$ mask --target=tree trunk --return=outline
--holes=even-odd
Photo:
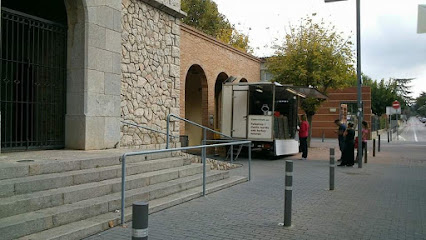
[[[309,124],[308,137],[307,141],[308,147],[310,147],[312,132],[312,121],[313,115],[307,115],[307,119]]]

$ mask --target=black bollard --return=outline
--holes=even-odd
[[[389,131],[387,132],[388,144],[390,141],[390,135]]]
[[[144,202],[134,202],[132,208],[132,240],[148,240],[148,203]]]
[[[334,190],[334,186],[335,168],[335,150],[334,148],[330,148],[330,167],[329,186],[329,190]]]
[[[381,142],[381,137],[382,136],[378,135],[378,152],[380,152]]]
[[[365,142],[364,157],[364,163],[367,163],[368,159],[368,154],[367,156],[368,148],[367,142]]]
[[[286,165],[285,172],[286,170],[285,177],[285,189],[284,210],[284,226],[288,227],[291,226],[291,222],[292,204],[292,192],[293,172],[293,161],[289,160],[286,160]]]
[[[376,139],[373,139],[373,157],[375,157],[376,153]]]

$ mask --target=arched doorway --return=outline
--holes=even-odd
[[[204,125],[206,125],[207,121],[207,116],[208,112],[207,105],[207,91],[208,89],[206,76],[204,70],[198,65],[194,65],[190,67],[187,73],[185,83],[185,118],[191,121]],[[202,129],[191,124],[185,123],[185,133],[188,137],[190,146],[197,145],[201,145],[202,135]]]
[[[215,125],[214,123],[215,129],[219,129],[221,125],[221,101],[222,85],[225,80],[228,79],[228,75],[226,73],[222,72],[217,77],[215,84]]]
[[[27,0],[2,0],[1,39],[0,95],[1,115],[1,148],[7,150],[63,148],[65,136],[65,101],[67,53],[67,15],[64,1],[50,0],[37,1]]]
[[[249,81],[245,78],[243,78],[238,82],[247,82]]]

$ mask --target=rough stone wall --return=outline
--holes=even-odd
[[[121,112],[123,120],[166,132],[166,118],[169,113],[179,114],[180,76],[180,33],[179,20],[139,0],[122,0],[122,26],[123,30],[122,37],[122,57]],[[142,149],[164,147],[166,139],[164,135],[123,125],[121,129],[121,147],[138,147]],[[179,124],[172,123],[170,127],[173,135],[179,136]],[[178,6],[181,1],[171,0],[163,1],[162,4],[172,4]],[[173,140],[178,143],[178,138]]]

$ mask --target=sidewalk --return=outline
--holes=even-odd
[[[369,162],[360,169],[356,166],[350,167],[336,168],[336,190],[328,191],[329,168],[328,159],[328,148],[337,146],[337,140],[326,139],[324,143],[314,139],[307,161],[294,160],[294,169],[292,226],[288,229],[277,225],[283,221],[284,181],[284,163],[286,159],[274,160],[254,159],[252,164],[253,176],[252,181],[167,209],[149,216],[149,240],[188,239],[201,239],[216,240],[223,239],[235,240],[244,239],[325,239],[375,239],[391,240],[408,239],[426,239],[426,162],[422,160],[422,148],[413,148],[412,158],[401,159],[402,150],[397,146],[383,145],[381,153],[374,158],[369,153]],[[131,239],[131,223],[128,228],[116,227],[97,235],[86,240],[110,239],[119,240]],[[238,161],[245,166],[237,170],[241,174],[246,174],[247,163],[245,159]],[[298,155],[287,159],[298,159]],[[418,165],[411,165],[414,161]]]

